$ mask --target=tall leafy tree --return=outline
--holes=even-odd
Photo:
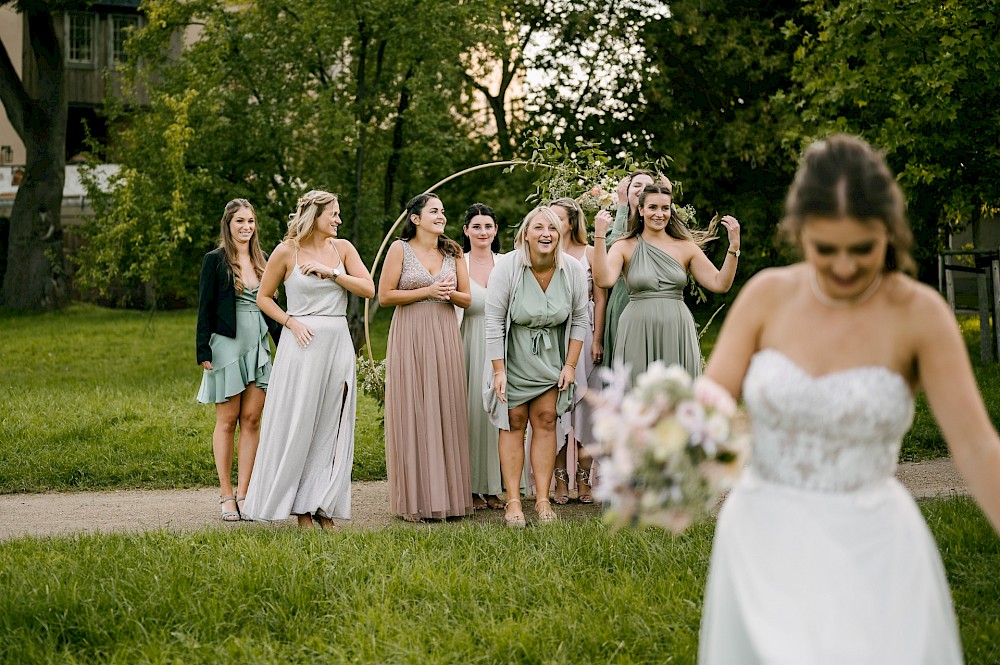
[[[28,309],[56,308],[67,302],[62,256],[61,204],[65,177],[65,145],[68,110],[63,51],[56,34],[53,14],[68,9],[84,9],[89,3],[85,2],[29,0],[0,0],[0,6],[11,5],[25,18],[27,49],[37,75],[35,81],[22,82],[5,47],[0,49],[0,98],[10,123],[26,147],[25,174],[14,201],[10,222],[8,250],[0,300],[5,306]]]
[[[741,278],[779,259],[772,238],[795,163],[779,142],[786,121],[771,98],[791,85],[792,47],[780,32],[786,22],[800,17],[797,3],[790,0],[769,0],[762,2],[746,0],[676,0],[670,4],[670,15],[648,25],[642,33],[646,55],[641,92],[632,109],[637,132],[644,134],[651,153],[671,155],[669,176],[683,183],[684,203],[694,204],[703,220],[716,212],[730,212],[740,218],[744,236],[740,273]],[[716,253],[723,251],[724,243],[717,243]]]
[[[784,30],[795,47],[794,86],[780,101],[786,104],[787,113],[801,121],[790,125],[784,137],[791,147],[832,131],[856,132],[884,150],[908,197],[910,217],[918,238],[918,253],[924,276],[930,278],[934,263],[929,261],[945,231],[971,224],[974,231],[984,216],[996,215],[1000,200],[1000,78],[1000,2],[989,0],[970,2],[918,0],[847,0],[837,3],[815,0],[804,4],[804,10],[813,27],[792,21]]]
[[[419,189],[484,154],[469,108],[471,98],[461,65],[463,49],[469,48],[473,6],[424,0],[372,0],[334,5],[313,0],[266,0],[231,8],[212,1],[155,0],[146,4],[149,26],[128,44],[136,63],[130,77],[136,102],[145,97],[145,111],[136,113],[133,105],[118,107],[117,160],[123,168],[111,193],[95,201],[97,212],[80,259],[81,278],[94,287],[106,289],[119,277],[134,281],[152,280],[177,295],[193,295],[199,257],[213,243],[223,202],[244,195],[256,204],[265,246],[278,242],[296,198],[312,186],[339,193],[348,223],[341,230],[370,258],[405,200]],[[179,54],[169,52],[179,30],[197,24],[199,37]]]

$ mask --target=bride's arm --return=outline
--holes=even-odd
[[[957,469],[967,483],[971,493],[999,534],[1000,531],[1000,438],[994,428],[979,391],[964,342],[952,312],[942,298],[928,287],[921,286],[915,303],[914,321],[918,321],[917,362],[919,378],[933,413],[947,442]]]
[[[741,290],[726,316],[705,370],[705,375],[729,391],[736,399],[740,398],[744,378],[752,356],[759,347],[760,335],[780,283],[770,270],[765,270],[749,280]]]

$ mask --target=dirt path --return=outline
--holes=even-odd
[[[219,519],[217,491],[211,488],[182,490],[126,490],[122,491],[1,495],[0,503],[0,540],[27,535],[41,536],[101,532],[139,532],[163,528],[186,531],[212,527],[223,528],[268,528],[249,524],[222,524]],[[958,475],[950,459],[943,458],[926,462],[901,464],[897,476],[917,498],[967,493],[965,483]],[[370,528],[403,523],[389,513],[388,484],[384,481],[353,483],[352,507],[355,518],[349,524],[351,528]],[[596,507],[572,504],[556,508],[563,518],[594,516],[599,512]],[[500,522],[502,513],[498,511],[481,511],[472,519],[478,522]],[[533,506],[527,502],[526,512],[531,520]],[[280,526],[294,526],[293,519]]]

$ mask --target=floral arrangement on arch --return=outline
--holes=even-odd
[[[357,359],[357,381],[364,393],[376,400],[380,408],[384,408],[385,402],[385,383],[386,361],[370,359],[362,352]]]
[[[532,150],[531,156],[523,165],[529,169],[538,168],[539,173],[535,181],[535,191],[525,199],[530,203],[545,204],[560,198],[571,198],[577,200],[586,214],[591,218],[600,210],[615,211],[617,183],[635,169],[644,169],[654,173],[666,171],[670,157],[663,157],[655,161],[637,161],[629,155],[611,156],[594,143],[582,142],[574,146],[566,146],[550,142],[543,143],[536,139],[527,144]]]
[[[746,438],[733,432],[736,403],[722,387],[703,377],[693,380],[682,367],[657,361],[638,377],[634,389],[626,391],[628,375],[621,366],[601,370],[607,387],[595,396],[592,392],[587,396],[594,404],[594,433],[599,443],[592,447],[599,472],[599,481],[594,488],[595,497],[606,505],[605,519],[616,527],[655,526],[676,534],[707,517],[724,492],[731,487],[742,471],[747,449]]]

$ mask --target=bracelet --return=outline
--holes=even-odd
[[[594,239],[606,239],[606,236],[602,236],[594,235]]]
[[[578,365],[567,362],[566,361],[565,365],[574,368],[572,369],[576,369],[577,366]]]
[[[287,328],[287,325],[289,321],[292,317],[292,315],[288,314],[286,318],[286,320],[283,324],[283,327]]]
[[[496,371],[492,374],[495,376],[497,376],[501,374],[505,374],[505,370],[499,370],[501,371]]]

